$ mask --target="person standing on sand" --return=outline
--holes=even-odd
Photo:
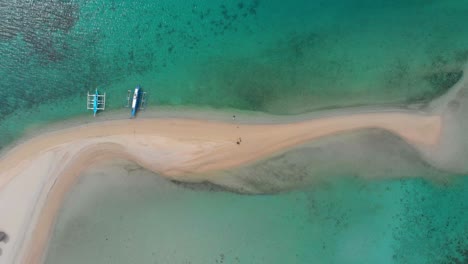
[[[0,242],[4,242],[6,243],[8,238],[7,234],[5,232],[1,231],[0,232]]]
[[[241,137],[240,136],[236,142],[237,146],[238,144],[239,146],[242,141]],[[236,120],[236,115],[233,115],[232,118],[234,120]],[[239,126],[236,126],[236,128],[239,128]]]
[[[8,239],[8,235],[5,232],[1,231],[0,232],[0,242],[2,242],[6,243]],[[0,257],[2,254],[2,250],[0,247]]]

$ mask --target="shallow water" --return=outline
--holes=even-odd
[[[107,93],[107,109],[120,109],[124,105],[127,90],[140,83],[147,92],[149,105],[204,106],[262,111],[279,114],[291,114],[341,106],[423,103],[443,93],[460,77],[459,66],[468,60],[468,28],[466,22],[468,3],[464,0],[429,1],[421,0],[335,0],[325,1],[290,0],[189,1],[171,0],[150,1],[74,0],[16,1],[0,0],[0,147],[7,145],[34,126],[86,113],[85,93],[98,87]],[[83,178],[70,195],[61,213],[53,238],[47,263],[292,263],[457,263],[453,258],[466,258],[467,208],[467,176],[447,186],[436,186],[419,179],[368,181],[340,176],[327,184],[274,195],[241,195],[225,192],[197,191],[176,186],[143,171],[131,179],[117,171],[114,175]]]
[[[0,66],[0,120],[0,145],[8,144],[32,124],[48,122],[86,113],[85,93],[98,87],[107,92],[107,109],[123,108],[127,90],[139,83],[148,91],[150,105],[182,105],[224,107],[264,111],[281,114],[305,112],[317,109],[353,105],[390,103],[395,104],[426,101],[443,92],[460,77],[458,66],[468,59],[468,31],[465,22],[468,5],[464,0],[430,1],[409,0],[388,1],[348,0],[318,1],[243,0],[226,2],[221,0],[197,1],[129,1],[93,0],[23,2],[2,0],[0,4],[0,55],[2,59]]]
[[[467,259],[467,225],[468,177],[461,177],[447,186],[435,185],[420,179],[390,180],[371,181],[348,177],[337,177],[324,184],[309,187],[303,190],[269,195],[242,195],[219,191],[198,191],[180,187],[133,165],[127,165],[126,169],[118,168],[101,168],[87,173],[67,197],[58,219],[45,263],[287,263],[464,263]]]

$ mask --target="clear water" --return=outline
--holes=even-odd
[[[305,112],[317,109],[349,105],[398,104],[425,101],[443,92],[460,76],[458,66],[468,58],[468,30],[465,24],[468,5],[464,0],[430,1],[410,0],[386,1],[382,0],[282,1],[243,0],[235,1],[208,0],[204,1],[115,1],[107,0],[95,1],[83,0],[69,1],[49,0],[36,2],[0,0],[0,52],[1,144],[6,145],[31,124],[47,122],[85,113],[85,93],[98,87],[107,92],[108,109],[122,108],[126,97],[126,91],[139,83],[148,91],[150,105],[184,105],[240,108],[283,114]]]
[[[444,92],[460,77],[459,66],[468,60],[468,28],[466,22],[468,3],[464,0],[429,1],[425,0],[307,0],[180,1],[176,0],[142,1],[82,0],[0,1],[0,147],[7,145],[32,127],[86,113],[85,93],[98,87],[107,93],[107,109],[120,109],[124,104],[127,90],[140,83],[148,93],[150,105],[230,107],[281,114],[291,114],[341,106],[422,103]],[[63,209],[69,216],[58,223],[48,263],[128,263],[134,261],[164,263],[304,263],[455,263],[466,252],[467,216],[466,177],[447,187],[438,187],[419,180],[364,181],[339,178],[331,185],[277,195],[245,196],[224,192],[202,192],[155,184],[142,176],[131,181],[112,177],[101,183],[86,180],[72,192],[83,203],[80,209],[70,205]],[[75,194],[86,190],[97,192],[88,198]],[[105,188],[114,182],[119,193]]]
[[[468,246],[466,209],[468,205],[468,177],[457,178],[457,182],[443,186],[435,185],[419,179],[369,181],[356,178],[340,177],[329,180],[326,185],[319,185],[302,190],[272,195],[243,195],[219,191],[200,191],[180,187],[146,171],[132,168],[90,172],[82,178],[67,198],[59,216],[46,260],[46,264],[71,263],[279,263],[465,263],[468,258],[466,250]]]

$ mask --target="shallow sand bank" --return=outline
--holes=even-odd
[[[6,213],[0,224],[11,236],[11,242],[5,247],[2,261],[8,259],[18,261],[21,255],[11,255],[7,253],[19,252],[25,242],[32,246],[28,253],[24,263],[34,263],[39,260],[55,216],[65,192],[79,173],[88,166],[103,159],[123,158],[134,161],[149,169],[174,178],[187,179],[191,174],[235,167],[307,141],[335,133],[370,127],[376,127],[391,131],[415,145],[432,146],[437,145],[441,124],[440,116],[432,116],[398,113],[385,113],[383,114],[368,114],[312,120],[304,122],[282,125],[239,125],[215,122],[169,119],[112,121],[84,126],[51,133],[36,138],[15,148],[0,160],[1,178],[0,210]],[[240,136],[242,140],[240,145],[235,144]]]
[[[418,151],[433,165],[441,169],[457,172],[466,170],[457,159],[453,159],[453,155],[465,155],[464,143],[452,138],[448,139],[444,136],[448,130],[450,135],[463,128],[463,124],[452,125],[466,111],[466,74],[462,81],[442,100],[436,104],[430,105],[426,113],[418,111],[411,112],[398,110],[382,112],[356,113],[349,111],[346,115],[328,114],[308,120],[283,124],[250,124],[188,119],[166,118],[108,121],[79,126],[48,133],[31,139],[15,147],[5,154],[0,161],[0,210],[2,214],[0,225],[11,237],[10,242],[3,247],[3,254],[0,258],[0,263],[36,263],[40,262],[56,214],[65,193],[84,169],[95,163],[105,160],[119,158],[133,161],[148,169],[178,180],[192,181],[211,180],[208,172],[229,169],[258,160],[300,144],[328,136],[361,129],[376,128],[388,131],[403,139]],[[235,143],[242,138],[240,144]]]

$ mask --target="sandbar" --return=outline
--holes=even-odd
[[[114,120],[75,126],[46,133],[32,138],[12,148],[0,158],[0,228],[8,233],[10,241],[2,247],[3,254],[0,258],[0,263],[41,263],[56,216],[65,195],[82,171],[104,160],[123,159],[134,162],[147,169],[177,180],[190,181],[211,180],[203,177],[216,177],[211,172],[233,168],[247,164],[304,143],[342,133],[363,129],[374,128],[386,130],[400,137],[420,152],[430,163],[445,169],[442,161],[448,159],[447,155],[441,157],[433,154],[443,149],[444,133],[447,127],[449,107],[467,84],[465,76],[446,96],[427,106],[426,111],[397,109],[383,112],[354,113],[350,110],[342,114],[327,114],[307,120],[286,123],[268,124],[243,123],[241,119],[230,122],[213,121],[208,119],[159,118]]]

